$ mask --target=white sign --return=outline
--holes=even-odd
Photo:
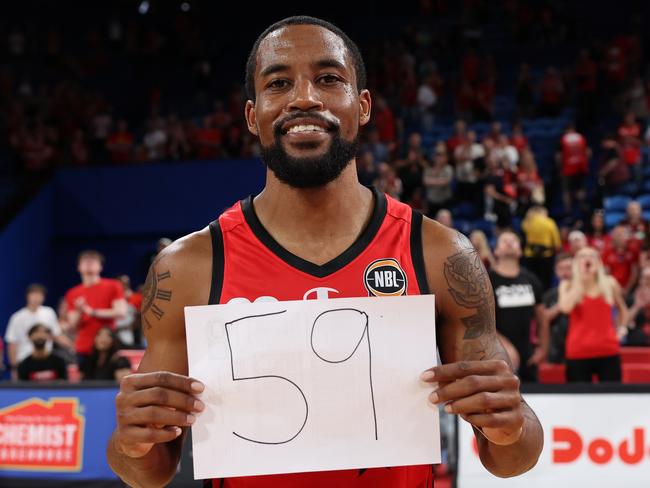
[[[623,487],[628,488],[648,488],[650,484],[650,393],[626,394],[583,394],[526,394],[526,400],[538,416],[545,432],[544,448],[537,466],[523,476],[507,479],[495,478],[482,466],[475,450],[474,437],[471,427],[465,421],[459,420],[459,465],[458,488],[504,488],[511,487],[542,488],[575,488],[580,485],[595,488]]]
[[[192,427],[194,474],[196,479],[440,463],[440,442],[438,410],[426,401],[432,386],[420,381],[420,373],[436,364],[434,296],[415,296],[248,303],[187,307],[185,311],[189,374],[207,385],[202,397],[207,407]]]

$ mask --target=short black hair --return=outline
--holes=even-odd
[[[41,323],[37,323],[30,327],[28,331],[28,337],[30,337],[36,332],[40,329],[44,329],[49,335],[51,333],[49,328],[45,325]]]
[[[45,287],[41,284],[37,283],[33,283],[28,286],[26,290],[26,295],[36,292],[41,293],[46,296],[47,291]]]
[[[279,21],[266,28],[259,36],[256,40],[249,54],[246,65],[245,84],[246,97],[254,102],[256,98],[254,82],[254,75],[256,66],[258,50],[261,43],[269,34],[286,26],[293,25],[314,25],[322,27],[328,30],[341,38],[349,53],[353,61],[355,69],[357,90],[362,91],[366,85],[366,72],[364,63],[358,46],[339,28],[330,22],[317,18],[309,16],[292,16]]]

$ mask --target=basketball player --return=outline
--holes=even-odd
[[[142,317],[148,345],[138,373],[124,378],[117,399],[117,428],[108,444],[108,462],[124,481],[135,487],[162,487],[175,475],[185,431],[204,407],[197,397],[205,386],[186,376],[188,370],[183,311],[184,306],[226,303],[235,298],[252,302],[261,297],[288,300],[316,298],[435,293],[440,355],[444,364],[424,372],[421,379],[440,384],[429,398],[474,425],[482,463],[497,476],[515,476],[534,467],[542,447],[543,435],[539,421],[520,396],[519,383],[495,334],[494,301],[491,285],[478,254],[465,237],[418,214],[405,205],[358,183],[354,159],[360,127],[370,121],[371,97],[365,86],[365,70],[357,47],[342,31],[327,22],[307,17],[291,17],[271,26],[256,40],[247,65],[248,100],[244,109],[249,130],[261,140],[263,159],[268,167],[265,190],[257,196],[241,200],[205,229],[178,240],[162,252],[152,264],[143,293]],[[232,478],[212,481],[212,487],[400,487],[432,487],[431,465]],[[364,271],[382,261],[398,277],[389,284],[373,283]]]

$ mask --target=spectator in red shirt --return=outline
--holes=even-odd
[[[604,212],[601,210],[595,210],[591,217],[590,226],[590,230],[587,236],[587,241],[589,246],[597,250],[602,255],[609,245],[612,237],[606,233],[604,221]]]
[[[576,99],[578,126],[581,128],[593,122],[596,116],[597,78],[598,69],[596,64],[591,57],[588,50],[584,49],[580,51],[578,62],[577,62],[574,73],[576,81]]]
[[[467,131],[466,124],[464,120],[457,120],[454,125],[454,134],[447,139],[446,144],[447,150],[449,155],[453,156],[457,147],[461,146],[465,141],[467,137]]]
[[[383,97],[376,97],[372,115],[375,127],[377,128],[381,142],[388,144],[391,151],[393,150],[396,139],[396,127],[395,118],[392,111]]]
[[[641,174],[640,172],[641,154],[641,129],[635,118],[634,113],[628,112],[625,116],[622,124],[618,130],[621,157],[625,163],[629,166],[633,173],[635,181],[639,182]]]
[[[533,153],[529,149],[525,149],[521,154],[519,166],[516,176],[517,192],[517,197],[520,213],[524,213],[532,204],[543,205],[545,201],[545,195],[544,184],[538,173],[536,162]]]
[[[601,192],[606,196],[614,194],[618,192],[620,186],[627,182],[630,178],[630,168],[624,162],[620,156],[620,148],[617,139],[611,134],[606,134],[601,143],[601,160],[598,174],[599,178],[598,182]]]
[[[633,200],[628,205],[626,211],[626,218],[621,223],[627,229],[630,240],[630,246],[639,249],[648,231],[648,222],[643,218],[641,205],[637,201]]]
[[[73,139],[70,144],[70,153],[71,159],[73,164],[79,166],[84,166],[88,164],[89,160],[89,150],[85,140],[85,136],[83,130],[77,129],[74,134]]]
[[[77,336],[75,344],[80,370],[92,351],[94,338],[97,332],[103,325],[115,330],[115,320],[124,318],[127,312],[127,305],[121,283],[116,280],[101,278],[104,258],[98,251],[87,250],[80,253],[78,260],[78,271],[81,277],[81,284],[74,287],[65,294],[66,314],[67,322],[71,328],[76,328]]]
[[[510,139],[510,144],[516,148],[519,151],[520,155],[524,150],[528,148],[528,138],[524,135],[523,130],[521,123],[518,122],[513,124],[512,129],[512,133]]]
[[[553,67],[549,67],[546,72],[540,86],[540,98],[539,115],[549,117],[557,117],[561,112],[563,108],[565,91],[563,82],[557,70]]]
[[[214,126],[213,121],[211,117],[205,117],[204,119],[203,128],[197,130],[196,141],[198,148],[198,155],[199,159],[215,159],[219,157],[222,135],[220,130]]]
[[[571,213],[573,201],[573,195],[577,199],[581,206],[584,204],[585,194],[584,180],[588,170],[588,163],[591,156],[591,151],[586,142],[585,138],[575,130],[575,126],[570,123],[560,141],[560,148],[557,157],[558,161],[560,162],[563,186],[563,197],[564,209],[567,214]]]
[[[611,233],[611,245],[602,253],[602,260],[606,270],[616,279],[622,288],[625,295],[629,294],[637,282],[639,270],[638,262],[639,258],[638,251],[629,246],[628,230],[621,224],[615,226]]]

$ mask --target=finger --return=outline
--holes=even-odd
[[[200,400],[190,395],[178,391],[160,387],[154,387],[142,390],[138,390],[129,394],[128,405],[140,407],[150,405],[156,405],[174,408],[180,410],[190,413],[202,411],[205,407],[204,403]]]
[[[503,393],[482,392],[448,403],[445,407],[445,411],[448,413],[468,415],[466,414],[483,414],[495,411],[501,411],[515,408],[520,404],[521,400],[518,393]]]
[[[445,386],[440,387],[430,395],[429,399],[433,403],[448,402],[471,396],[477,393],[484,392],[497,392],[503,390],[518,390],[520,382],[518,378],[513,374],[500,376],[489,376],[471,375],[456,381],[449,383]]]
[[[193,414],[188,414],[184,412],[175,410],[171,410],[167,408],[158,406],[147,406],[147,407],[131,409],[128,413],[118,414],[118,422],[121,424],[147,426],[151,424],[169,426],[190,426],[195,422],[196,418]]]
[[[506,361],[499,359],[494,360],[474,361],[462,361],[441,365],[430,369],[424,372],[421,377],[423,381],[433,382],[448,381],[453,381],[471,375],[491,375],[503,373],[512,371]]]
[[[155,387],[161,387],[194,394],[201,393],[204,389],[204,385],[199,381],[184,375],[163,371],[158,372],[144,373],[129,375],[123,378],[121,385],[123,389],[129,391]]]
[[[162,443],[171,441],[177,438],[182,432],[182,428],[175,426],[170,426],[158,429],[159,428],[134,426],[129,426],[121,429],[120,436],[122,443],[127,445],[141,443]]]
[[[460,416],[462,418],[474,426],[484,428],[505,428],[514,425],[521,425],[523,421],[523,417],[520,412],[512,410],[508,410],[506,411],[495,412],[483,414],[464,414]]]

